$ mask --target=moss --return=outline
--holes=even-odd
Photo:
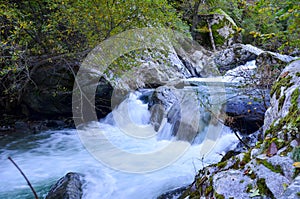
[[[223,156],[221,160],[222,162],[228,160],[232,157],[236,155],[237,153],[235,151],[231,150],[229,151]]]
[[[296,178],[300,173],[300,169],[298,168],[297,167],[294,171],[293,178]]]
[[[218,199],[225,199],[224,195],[220,194],[219,195],[216,191],[215,193],[215,198]]]
[[[240,161],[238,158],[234,164],[233,164],[232,168],[236,170],[240,168]]]
[[[260,193],[267,196],[268,197],[272,198],[273,199],[275,198],[273,194],[269,189],[267,186],[264,178],[261,178],[257,180],[257,186],[259,190],[259,194]]]
[[[225,24],[226,19],[224,18],[225,19],[218,21],[220,22],[211,26],[211,27],[214,39],[215,44],[218,45],[222,45],[225,43],[225,39],[227,38],[225,38],[219,34],[218,30],[226,25]]]
[[[296,162],[300,162],[300,146],[298,146],[294,148],[292,152],[292,159]]]
[[[257,176],[256,175],[254,172],[250,172],[252,173],[248,174],[249,176],[252,180],[256,179]]]
[[[291,82],[290,82],[292,78],[292,76],[288,76],[286,77],[280,77],[275,83],[272,87],[270,93],[270,94],[272,97],[275,92],[276,94],[276,98],[277,100],[280,96],[281,88],[284,87],[286,88],[284,89],[286,89],[293,85],[295,83]]]
[[[262,164],[263,165],[269,169],[273,172],[282,174],[283,175],[284,175],[283,172],[282,168],[278,165],[275,166],[270,163],[266,160],[262,160],[258,159],[256,160],[258,164]]]
[[[289,145],[288,145],[286,149],[280,153],[280,156],[287,156],[287,154],[293,150],[293,147]]]
[[[300,196],[300,192],[297,192],[297,196]]]
[[[206,195],[204,196],[208,196],[213,190],[213,186],[208,186],[205,190],[204,194]]]
[[[280,97],[278,104],[278,113],[280,111],[282,107],[286,97],[284,94],[282,97]]]
[[[246,190],[247,193],[251,193],[249,192],[253,189],[253,185],[252,184],[248,184]]]
[[[241,179],[239,183],[243,183],[244,182],[243,178],[242,181]]]
[[[223,168],[227,165],[227,161],[222,161],[224,162],[219,162],[217,165],[217,167],[221,169],[222,168]]]
[[[297,72],[296,75],[298,77],[300,77],[300,72]]]
[[[244,161],[246,163],[250,162],[251,158],[250,156],[251,154],[251,150],[250,150],[244,154],[242,161]]]
[[[299,88],[296,88],[291,95],[291,105],[289,109],[289,113],[283,118],[280,119],[278,124],[276,125],[275,126],[273,122],[272,124],[268,130],[266,131],[266,135],[269,134],[273,135],[273,137],[277,136],[276,132],[277,133],[282,130],[284,134],[285,133],[290,133],[293,137],[291,138],[295,139],[300,130],[300,110],[298,107],[298,101],[299,95],[300,93]]]

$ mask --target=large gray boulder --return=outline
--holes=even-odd
[[[286,65],[288,63],[298,58],[286,55],[281,55],[281,54],[263,50],[249,44],[233,44],[233,45],[225,49],[218,52],[214,55],[214,60],[217,66],[221,73],[223,73],[240,65],[244,65],[247,61],[256,60],[256,64],[258,68],[266,71],[271,71],[276,69],[273,74],[278,71],[283,69]]]
[[[68,173],[63,177],[56,182],[51,188],[46,197],[46,199],[81,199],[82,197],[82,186],[83,182],[82,180],[83,176],[82,174],[70,172],[71,173]]]
[[[266,111],[264,125],[264,132],[268,134],[272,137],[282,133],[287,133],[289,134],[293,127],[300,131],[299,121],[297,119],[300,114],[297,113],[297,109],[299,112],[300,106],[299,90],[300,84],[300,60],[297,60],[288,65],[281,73],[277,81],[272,88],[271,93],[271,104],[270,108]],[[283,130],[283,132],[281,133],[280,132]]]

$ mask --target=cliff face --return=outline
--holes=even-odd
[[[187,190],[182,194],[181,198],[201,198],[199,197],[215,198],[295,198],[299,197],[300,183],[298,162],[300,161],[300,96],[300,59],[289,64],[281,73],[271,90],[271,105],[266,112],[262,134],[262,140],[257,142],[256,146],[250,149],[246,152],[229,158],[224,157],[220,163],[206,167],[199,172],[194,181]]]

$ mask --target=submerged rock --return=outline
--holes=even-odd
[[[57,183],[53,185],[50,190],[46,197],[46,199],[81,199],[82,197],[82,183],[83,185],[82,179],[83,175],[82,174],[70,172],[56,182]]]

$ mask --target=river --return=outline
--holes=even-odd
[[[76,129],[69,129],[45,131],[37,134],[19,133],[2,136],[0,140],[0,199],[31,199],[33,196],[26,182],[19,172],[7,158],[11,156],[27,176],[38,194],[40,198],[44,198],[52,185],[60,178],[69,172],[78,172],[84,174],[83,199],[112,199],[116,198],[129,199],[147,199],[155,198],[165,192],[190,184],[193,180],[198,170],[204,166],[209,164],[218,162],[226,151],[235,146],[237,139],[228,127],[221,125],[221,135],[216,141],[217,143],[209,155],[204,158],[199,154],[202,146],[202,142],[186,143],[187,149],[183,155],[171,163],[153,171],[132,173],[132,172],[121,171],[96,159],[85,147]],[[124,151],[131,153],[146,153],[154,150],[158,150],[171,143],[180,145],[183,141],[178,141],[169,133],[167,128],[148,139],[134,139],[126,134],[114,123],[110,114],[106,119],[89,124],[83,131],[92,131],[96,128],[101,128],[108,140],[115,146]],[[150,114],[145,103],[140,100],[140,93],[136,92],[128,96],[130,119],[138,125],[141,125],[147,128],[152,128],[149,123]]]

